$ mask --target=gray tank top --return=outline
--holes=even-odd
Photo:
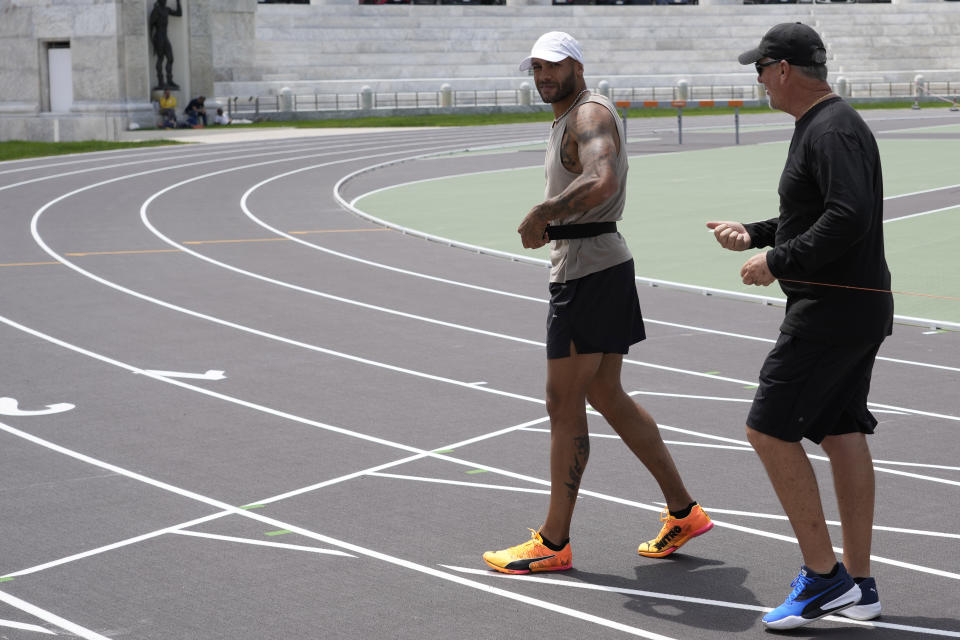
[[[592,237],[551,241],[550,256],[551,263],[550,282],[561,282],[582,277],[625,262],[633,258],[621,233],[608,233]],[[626,180],[628,168],[625,136],[622,122],[612,102],[603,95],[592,93],[583,102],[592,102],[602,105],[610,111],[615,121],[620,142],[620,149],[616,161],[616,173],[619,180],[619,188],[608,200],[591,209],[565,218],[552,221],[550,225],[574,224],[597,222],[617,221],[621,219],[625,203]],[[551,198],[562,192],[578,175],[567,170],[561,163],[560,150],[567,119],[566,114],[552,129],[546,153],[545,166],[546,187],[545,198]]]

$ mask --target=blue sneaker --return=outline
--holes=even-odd
[[[846,608],[857,604],[861,597],[861,590],[846,570],[843,564],[839,563],[837,574],[832,578],[822,578],[804,565],[797,577],[791,584],[793,590],[782,604],[762,618],[767,627],[778,630],[795,628]]]
[[[843,610],[840,614],[850,618],[863,621],[877,618],[881,612],[881,606],[874,578],[868,577],[861,581],[858,585],[861,591],[861,599],[858,604]]]

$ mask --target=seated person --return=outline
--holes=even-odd
[[[175,114],[177,102],[176,97],[171,95],[169,89],[166,89],[159,101],[159,109],[158,113],[160,117],[160,124],[161,128],[170,128],[176,126],[176,116]]]
[[[206,98],[201,95],[191,100],[188,104],[184,111],[187,122],[191,127],[208,126],[207,117],[204,104]]]
[[[230,118],[223,113],[223,109],[218,107],[216,113],[216,115],[213,122],[217,125],[229,125],[231,121]]]

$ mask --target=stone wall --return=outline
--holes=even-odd
[[[109,137],[130,122],[152,123],[152,107],[149,101],[149,73],[145,62],[147,49],[146,24],[143,15],[145,0],[74,0],[68,3],[55,0],[22,0],[14,4],[8,0],[0,5],[0,47],[5,52],[0,58],[0,139],[23,138],[39,140],[98,138]],[[70,45],[73,104],[68,112],[52,113],[47,55],[51,43]]]
[[[0,140],[21,138],[39,140],[115,139],[117,131],[132,127],[153,127],[157,123],[153,103],[161,94],[155,67],[156,58],[149,40],[148,23],[154,0],[0,0],[0,123]],[[191,98],[198,95],[213,96],[218,64],[246,65],[252,62],[256,0],[181,0],[183,17],[170,17],[167,32],[174,50],[173,80],[181,87],[172,91],[181,110]],[[52,113],[47,55],[50,43],[69,44],[73,102],[68,111]],[[168,6],[175,9],[177,0],[168,0]]]
[[[366,84],[377,92],[437,91],[444,82],[457,90],[515,90],[526,78],[515,68],[539,33],[560,28],[574,34],[585,48],[588,83],[605,79],[618,87],[674,86],[681,78],[698,85],[751,85],[755,79],[751,69],[737,65],[736,55],[757,41],[767,28],[778,22],[802,21],[820,30],[828,46],[830,72],[860,82],[909,82],[920,69],[929,80],[960,80],[960,2],[869,4],[791,4],[777,5],[709,4],[678,6],[623,5],[619,6],[512,4],[493,6],[421,5],[361,5],[315,0],[313,5],[262,4],[256,15],[255,57],[235,66],[228,59],[217,71],[216,96],[274,95],[285,86],[299,94],[356,93]]]
[[[351,93],[368,84],[375,91],[436,91],[444,82],[456,89],[514,89],[529,79],[515,68],[535,38],[544,31],[564,28],[580,38],[586,53],[588,83],[607,80],[615,87],[673,86],[682,78],[694,85],[753,84],[752,70],[736,65],[735,56],[777,21],[801,20],[820,30],[828,46],[830,72],[853,80],[908,82],[921,70],[926,80],[960,82],[960,2],[869,4],[828,4],[758,5],[724,4],[727,0],[701,0],[701,6],[551,6],[544,0],[513,0],[501,6],[425,5],[359,5],[353,0],[315,0],[309,5],[258,4],[255,0],[181,0],[184,16],[170,18],[168,33],[175,52],[174,77],[181,89],[175,92],[181,110],[191,97],[265,96],[289,86],[296,93]],[[159,96],[147,20],[156,0],[0,0],[0,139],[59,140],[115,137],[118,130],[157,123],[152,104]],[[73,103],[65,113],[51,113],[48,49],[52,43],[70,43]]]

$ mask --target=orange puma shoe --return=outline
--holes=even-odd
[[[567,570],[572,567],[572,553],[569,541],[560,551],[553,551],[543,544],[543,540],[538,531],[530,529],[532,535],[530,540],[519,545],[498,551],[488,551],[483,554],[483,559],[489,566],[497,571],[510,574],[524,574],[534,572],[556,571]]]
[[[664,523],[657,537],[639,545],[638,554],[648,557],[660,558],[669,555],[691,539],[707,532],[714,526],[710,518],[703,510],[700,505],[696,503],[687,517],[680,519],[675,518],[670,514],[668,509],[664,509],[660,519]]]

